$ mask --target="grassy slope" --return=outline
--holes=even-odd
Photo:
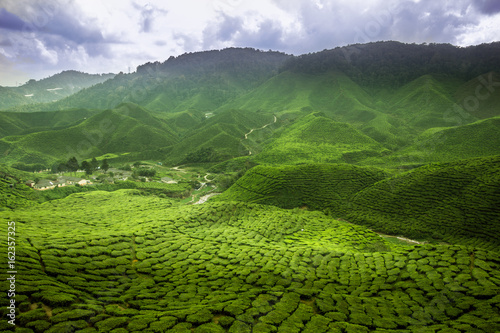
[[[392,165],[412,163],[415,164],[422,164],[434,162],[445,162],[477,157],[496,155],[500,154],[500,117],[495,117],[460,126],[445,128],[432,128],[422,133],[415,141],[412,145],[378,161],[372,160],[365,161],[366,164],[375,164],[382,163],[386,165]]]
[[[176,143],[177,139],[164,121],[159,120],[143,109],[132,104],[124,104],[113,110],[107,110],[91,117],[79,124],[65,129],[41,132],[20,136],[14,136],[6,137],[0,140],[0,145],[3,156],[1,160],[8,162],[40,163],[48,165],[52,162],[59,159],[67,159],[72,156],[77,156],[81,158],[87,158],[93,156],[99,156],[106,153],[132,152],[163,147]]]
[[[78,122],[82,121],[87,118],[99,112],[85,109],[74,109],[76,110],[57,111],[29,113],[0,112],[0,137],[24,134],[54,129],[58,129],[71,126]]]
[[[17,170],[17,169],[10,168],[4,165],[0,165],[0,211],[6,209],[14,209],[22,207],[27,207],[35,205],[34,201],[36,198],[34,190],[25,185],[25,181],[30,180],[33,174]]]
[[[405,85],[389,96],[387,105],[389,113],[393,114],[399,118],[404,119],[409,126],[419,131],[434,127],[455,125],[446,120],[445,114],[446,110],[453,109],[455,102],[453,94],[463,82],[457,79],[444,76],[425,75]],[[478,119],[472,116],[467,118],[468,122]]]
[[[315,75],[290,72],[283,72],[268,81],[253,91],[234,100],[225,105],[222,109],[237,108],[252,110],[262,110],[278,114],[284,112],[298,112],[302,110],[311,110],[324,112],[328,117],[340,122],[347,122],[376,140],[391,148],[399,147],[410,143],[411,138],[422,130],[434,124],[436,119],[443,125],[442,108],[452,106],[452,92],[460,84],[451,79],[435,79],[431,76],[424,76],[399,89],[388,91],[380,90],[367,92],[344,74],[337,72],[331,72]],[[423,99],[426,104],[422,104]]]
[[[185,137],[182,138],[180,143],[174,146],[171,153],[167,156],[167,160],[176,163],[180,163],[189,152],[193,152],[199,149],[211,147],[228,158],[241,156],[248,153],[243,142],[244,136],[253,128],[259,128],[273,120],[272,116],[250,112],[235,110],[223,111],[210,118],[206,119],[186,133]]]
[[[496,250],[500,250],[500,212],[499,208],[500,196],[500,157],[498,156],[472,159],[443,164],[432,164],[386,179],[359,192],[352,198],[347,216],[353,222],[366,225],[384,232],[401,234],[411,237],[431,238],[451,243],[472,244]]]
[[[307,207],[311,209],[320,210],[328,208],[337,212],[343,211],[352,196],[359,191],[389,176],[380,170],[371,168],[365,168],[344,164],[308,164],[310,165],[286,166],[257,166],[251,169],[228,190],[212,200],[223,201],[231,200],[274,205],[285,208]]]
[[[388,152],[382,145],[369,137],[358,131],[348,124],[335,122],[318,114],[310,114],[298,120],[287,128],[283,130],[279,137],[263,148],[262,152],[256,157],[256,161],[265,163],[282,164],[311,163],[325,163],[354,162],[369,156],[379,156],[384,153]]]
[[[35,103],[45,103],[55,101],[73,94],[85,88],[105,81],[114,77],[114,74],[89,74],[73,71],[65,71],[39,81],[31,80],[22,86],[16,87],[0,87],[0,109],[16,108],[23,110],[23,105],[27,105]],[[62,89],[52,90],[55,88],[60,88]]]
[[[497,321],[500,262],[496,253],[457,246],[411,246],[393,245],[365,228],[334,220],[318,212],[284,210],[274,207],[240,203],[210,203],[200,206],[178,207],[167,200],[133,195],[134,191],[120,191],[111,193],[97,192],[73,195],[65,199],[40,205],[30,210],[0,213],[1,222],[16,221],[16,270],[24,273],[16,275],[16,300],[20,314],[15,318],[19,326],[49,333],[83,329],[107,332],[120,327],[122,331],[163,331],[226,332],[256,331],[299,332],[349,331],[366,332],[382,329],[392,331],[453,328],[467,331],[478,330],[494,331],[500,329]],[[0,330],[10,328],[5,315],[8,298],[0,299],[2,316]],[[5,272],[0,272],[2,290],[8,289]],[[6,258],[5,236],[0,241],[2,258]]]
[[[306,206],[312,209],[329,209],[335,216],[345,218],[355,223],[363,224],[384,232],[418,238],[479,246],[499,251],[500,247],[500,212],[497,207],[500,200],[499,156],[426,166],[392,177],[376,169],[358,167],[346,165],[313,165],[273,167],[265,166],[258,166],[250,170],[228,190],[213,200],[237,200],[270,204],[286,208]]]
[[[467,82],[458,88],[455,93],[454,97],[458,104],[465,108],[471,115],[480,119],[484,119],[497,116],[500,116],[498,105],[500,105],[500,94],[498,94],[498,90],[500,79],[500,73],[496,72],[489,72]]]
[[[311,108],[316,111],[322,111],[331,115],[343,115],[349,118],[364,121],[363,116],[364,111],[370,110],[372,99],[365,91],[342,73],[334,72],[317,75],[312,75],[288,72],[284,72],[275,76],[249,93],[240,97],[225,105],[223,109],[263,110],[267,112],[278,113],[282,111],[299,111],[305,108]]]

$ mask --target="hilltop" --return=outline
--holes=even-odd
[[[169,146],[177,143],[178,139],[166,122],[155,117],[149,112],[134,104],[123,104],[114,109],[102,111],[72,126],[63,128],[17,136],[8,136],[0,139],[0,148],[1,154],[0,161],[17,162],[28,164],[38,163],[48,166],[59,160],[66,160],[75,155],[80,159],[103,155],[107,153],[123,153],[136,152]]]
[[[219,51],[208,51],[185,54],[177,57],[171,57],[163,63],[148,63],[138,67],[136,72],[129,74],[121,73],[112,79],[77,93],[60,101],[30,109],[30,111],[51,110],[59,110],[76,107],[105,109],[114,108],[117,104],[125,102],[133,102],[154,111],[167,112],[180,112],[191,108],[203,111],[216,109],[229,100],[254,88],[277,73],[279,69],[290,56],[277,52],[264,52],[248,48],[242,49],[230,48]]]
[[[56,101],[76,93],[81,90],[113,78],[116,74],[89,74],[71,70],[65,71],[44,79],[38,80],[30,80],[26,83],[18,87],[0,87],[0,110],[3,110],[16,107],[16,111],[22,111],[26,109],[21,106],[39,103],[47,103]]]
[[[378,156],[389,152],[378,142],[358,131],[349,124],[336,122],[317,113],[308,115],[297,120],[279,133],[277,138],[263,148],[261,153],[256,157],[256,161],[265,163],[282,164],[313,163],[326,163],[355,162],[370,156]]]

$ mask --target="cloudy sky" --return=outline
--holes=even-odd
[[[40,79],[68,69],[92,73],[127,72],[148,61],[164,61],[170,56],[190,52],[235,46],[277,50],[296,55],[351,44],[385,40],[394,40],[413,43],[449,43],[462,46],[498,41],[500,34],[500,0],[263,0],[52,0],[0,0],[0,85],[7,86],[26,82],[29,78]]]

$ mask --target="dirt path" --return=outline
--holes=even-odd
[[[212,197],[221,194],[219,193],[212,193],[205,195],[201,197],[200,198],[197,202],[193,203],[196,205],[197,204],[201,204],[205,203],[208,199]]]
[[[401,241],[412,244],[424,244],[427,242],[421,242],[407,238],[399,236],[397,236],[389,235],[378,232],[376,232],[380,237],[385,238],[395,238]]]
[[[175,166],[175,167],[170,168],[173,169],[173,170],[181,172],[186,173],[186,171],[182,169],[181,170],[179,166]]]
[[[272,122],[261,127],[262,128],[251,129],[250,132],[246,133],[245,135],[245,139],[248,139],[248,135],[252,133],[255,130],[263,129],[270,125],[274,123],[276,123],[277,119],[277,118],[274,114],[274,118],[273,122]]]
[[[383,238],[395,238],[401,241],[411,244],[425,244],[428,243],[424,241],[422,242],[399,236],[390,235],[375,231],[369,228],[366,228],[374,232]],[[350,224],[355,224],[353,223],[348,221],[340,218],[337,220],[344,222],[346,222]]]

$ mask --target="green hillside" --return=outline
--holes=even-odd
[[[500,97],[497,90],[500,80],[500,70],[495,72],[486,72],[479,76],[465,83],[456,90],[454,97],[458,104],[465,108],[468,113],[469,114],[480,119],[484,119],[496,116],[500,116],[500,111],[498,107],[500,101]],[[455,117],[457,116],[455,112]]]
[[[431,238],[449,243],[468,244],[496,250],[500,250],[500,157],[498,156],[472,159],[443,164],[431,164],[381,181],[356,193],[352,198],[346,218],[355,223],[366,225],[377,230],[391,234],[400,234],[410,237],[427,239]]]
[[[0,211],[8,209],[14,209],[23,207],[27,207],[35,205],[36,196],[33,190],[25,184],[26,181],[31,180],[32,174],[28,173],[0,164]]]
[[[355,162],[371,156],[380,156],[389,152],[379,143],[355,129],[347,123],[339,123],[315,113],[316,114],[310,114],[296,121],[281,132],[278,137],[269,144],[263,147],[262,152],[256,157],[256,161],[265,163],[280,164],[315,163],[326,163]]]
[[[402,87],[392,94],[388,103],[388,112],[402,119],[405,119],[408,126],[412,128],[416,128],[420,130],[436,127],[455,125],[454,123],[450,124],[449,120],[444,116],[446,111],[454,108],[455,102],[453,94],[463,82],[455,77],[425,75]],[[470,114],[464,121],[469,122],[478,119]],[[460,112],[466,112],[461,108],[459,108]]]
[[[190,109],[197,109],[201,111],[211,111],[221,106],[229,100],[253,89],[277,73],[279,69],[290,56],[283,53],[270,51],[264,52],[249,48],[227,48],[229,49],[189,53],[170,58],[164,62],[147,63],[138,67],[136,72],[129,74],[120,73],[110,80],[82,90],[75,94],[59,101],[45,105],[32,106],[28,111],[60,110],[76,107],[103,109],[113,108],[120,103],[127,102],[132,102],[154,111],[165,112],[180,112]]]
[[[460,126],[445,128],[433,128],[426,131],[416,138],[414,144],[392,155],[378,161],[372,160],[365,161],[368,164],[374,164],[381,163],[394,166],[407,163],[420,165],[433,162],[444,162],[477,157],[496,155],[500,154],[500,117],[495,117]]]
[[[222,108],[229,108],[251,110],[262,110],[266,112],[278,113],[284,111],[293,111],[297,112],[306,109],[325,112],[328,116],[336,116],[343,119],[350,119],[354,121],[367,121],[362,117],[363,111],[369,110],[373,105],[372,98],[359,86],[341,72],[329,72],[316,75],[288,72],[281,72],[251,92],[228,103]]]
[[[359,191],[387,177],[386,173],[378,169],[360,167],[344,164],[309,164],[294,166],[266,166],[260,165],[251,169],[229,189],[212,200],[219,201],[226,201],[230,200],[273,205],[288,209],[301,207],[316,210],[330,209],[335,212],[337,216],[344,211],[352,196]]]
[[[65,71],[41,80],[30,80],[26,83],[18,87],[0,87],[0,110],[18,107],[17,110],[24,110],[24,105],[53,102],[76,93],[83,89],[113,78],[116,74],[89,74],[71,70]]]
[[[14,221],[16,228],[16,270],[30,273],[16,275],[17,330],[47,332],[77,331],[90,332],[251,332],[361,332],[380,331],[391,332],[437,330],[494,331],[500,328],[497,319],[500,263],[496,253],[458,246],[414,246],[393,244],[365,228],[334,220],[318,212],[282,210],[274,207],[240,203],[218,203],[180,208],[169,200],[134,195],[135,191],[123,190],[116,192],[96,192],[73,195],[65,199],[40,205],[30,210],[0,213],[1,222]],[[2,297],[0,329],[10,330],[6,315],[8,298]],[[7,275],[1,271],[1,286],[8,289]],[[2,237],[2,258],[6,258],[5,241]]]
[[[5,136],[26,134],[31,133],[56,129],[60,129],[74,125],[99,112],[95,110],[79,109],[74,109],[72,110],[40,112],[35,113],[7,112],[0,112],[0,138]]]
[[[0,289],[6,292],[15,284],[15,296],[0,297],[0,332],[37,333],[149,332],[222,333],[430,332],[439,333],[500,332],[500,122],[498,85],[500,81],[500,42],[462,48],[446,44],[411,44],[380,42],[342,47],[299,56],[241,48],[188,53],[160,62],[143,64],[130,74],[122,73],[55,102],[20,105],[0,114],[0,222],[5,226],[0,234]],[[42,170],[73,158],[103,167],[94,174],[93,184],[37,191],[25,185],[29,177],[56,178],[51,172],[27,173],[14,169]],[[56,95],[64,90],[44,86],[72,76],[70,71],[59,76],[26,84]],[[23,103],[16,90],[0,87],[0,103]],[[15,328],[8,322],[12,297],[15,301]],[[15,237],[15,259],[9,243]]]
[[[272,122],[273,117],[268,115],[237,110],[220,111],[212,117],[204,119],[198,126],[194,127],[183,136],[180,143],[176,144],[167,156],[167,161],[175,163],[185,163],[190,161],[185,159],[190,153],[195,155],[207,149],[213,149],[216,155],[210,160],[200,160],[197,162],[214,162],[221,161],[248,154],[248,147],[253,139],[253,137],[245,140],[245,134],[249,132],[253,129],[260,128],[266,124]]]
[[[354,223],[366,225],[376,230],[390,234],[422,239],[432,239],[445,242],[478,246],[499,251],[500,213],[498,206],[500,199],[500,157],[494,157],[473,159],[444,164],[435,164],[423,167],[391,177],[380,170],[346,165],[312,165],[272,167],[266,166],[258,166],[251,169],[228,190],[213,200],[219,201],[232,200],[261,203],[287,208],[298,207],[330,211],[334,216],[344,218]]]
[[[85,120],[79,124],[65,129],[39,132],[21,136],[9,136],[0,140],[1,161],[8,163],[20,162],[28,164],[39,163],[47,166],[59,159],[67,160],[70,156],[78,156],[79,159],[111,153],[135,152],[169,146],[177,142],[176,136],[169,128],[166,122],[156,118],[147,111],[133,104],[122,104],[115,109],[103,111]]]
[[[305,111],[320,111],[336,121],[348,123],[392,150],[410,144],[414,137],[427,128],[439,126],[452,126],[456,124],[445,117],[445,111],[454,107],[454,94],[462,83],[461,79],[427,75],[419,78],[402,87],[386,89],[364,89],[343,73],[339,72],[333,72],[309,74],[285,71],[274,77],[253,91],[226,104],[222,109],[233,108],[252,110],[261,110],[278,114]],[[474,121],[478,118],[469,115],[462,123]]]

